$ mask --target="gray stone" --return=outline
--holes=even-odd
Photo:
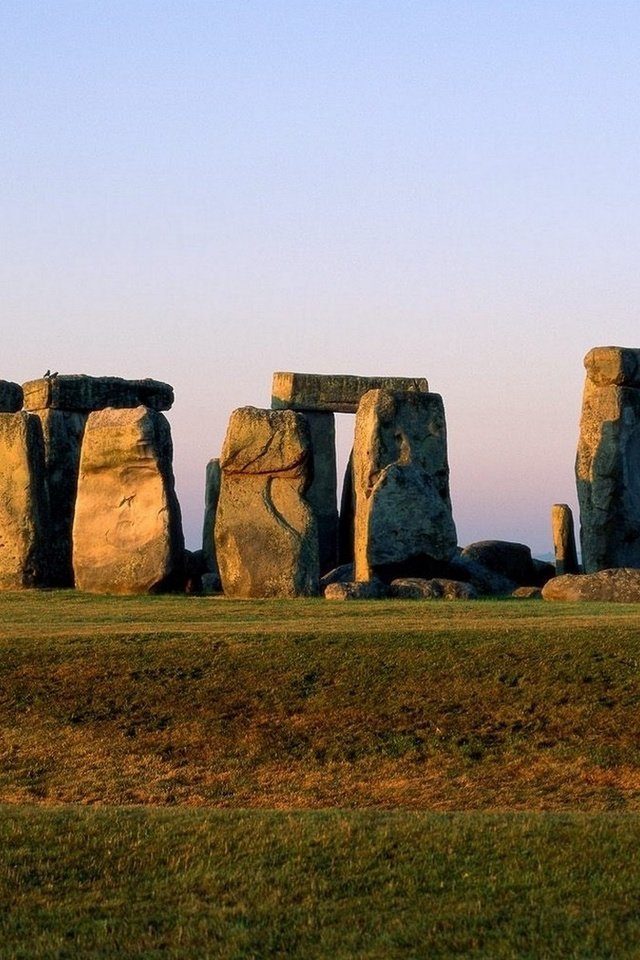
[[[46,547],[49,540],[48,519],[48,504],[45,480],[43,440],[40,422],[37,418],[25,412],[0,413],[0,590],[13,590],[41,585],[46,579]]]
[[[141,405],[158,411],[171,409],[174,398],[173,388],[169,384],[151,379],[129,380],[116,377],[95,377],[84,375],[57,375],[27,382],[23,386],[25,408],[34,411],[49,409],[61,409],[82,412],[89,412],[107,408],[134,408]]]
[[[441,396],[428,393],[394,393],[375,389],[363,397],[356,418],[353,469],[356,504],[355,527],[355,574],[358,581],[370,580],[383,566],[387,577],[395,564],[401,565],[414,556],[427,556],[438,562],[449,561],[456,553],[456,532],[451,509],[444,410]]]
[[[320,592],[324,593],[325,588],[331,584],[337,582],[353,582],[354,578],[354,568],[353,563],[347,563],[337,567],[327,573],[320,578]]]
[[[225,595],[236,598],[269,597],[292,597],[317,594],[319,577],[318,535],[315,515],[304,495],[312,480],[313,458],[309,425],[304,416],[289,410],[273,411],[244,407],[232,412],[221,456],[222,479],[215,526],[216,552]]]
[[[543,599],[550,601],[598,601],[631,603],[640,602],[640,569],[632,568],[615,568],[582,575],[563,575],[550,580],[542,589]]]
[[[327,600],[374,600],[387,598],[389,595],[389,588],[379,580],[370,580],[363,582],[346,582],[340,581],[329,584],[324,591],[324,595]]]
[[[339,518],[338,547],[338,561],[340,565],[352,564],[354,559],[355,529],[355,493],[353,479],[353,448],[349,456],[345,472],[342,490]]]
[[[472,543],[462,549],[460,556],[482,565],[489,570],[511,581],[515,585],[537,585],[536,575],[530,548],[523,544],[513,542],[497,540],[486,540]]]
[[[273,374],[272,395],[272,409],[294,409],[302,412],[313,411],[356,413],[360,401],[367,392],[374,389],[384,389],[394,392],[428,392],[428,384],[426,378],[376,377],[366,377],[347,375],[328,375],[282,372],[277,372]]]
[[[215,544],[215,520],[220,491],[221,479],[220,459],[214,458],[209,461],[206,468],[205,485],[205,505],[202,540],[202,548],[204,556],[205,570],[219,577],[219,572]]]
[[[35,413],[42,425],[46,476],[50,508],[50,544],[48,552],[48,570],[47,581],[49,586],[68,589],[74,585],[74,577],[72,559],[72,535],[82,442],[88,413],[46,409]]]
[[[179,505],[175,493],[172,465],[172,444],[169,424],[162,413],[141,406],[133,409],[107,409],[91,413],[88,418],[83,439],[73,533],[73,558],[76,587],[91,592],[119,594],[139,594],[175,588],[184,582],[184,543]]]
[[[566,573],[574,574],[579,572],[574,529],[573,516],[571,509],[567,504],[554,504],[552,508],[552,530],[555,560],[555,575],[562,575]]]
[[[477,591],[470,583],[452,580],[447,578],[434,578],[430,579],[416,578],[399,578],[392,581],[390,587],[392,596],[402,599],[445,599],[449,600],[460,599],[468,600],[477,598]]]
[[[305,412],[305,417],[309,426],[313,456],[313,478],[305,497],[315,513],[318,531],[320,573],[324,573],[334,568],[337,562],[338,551],[337,470],[336,463],[335,418],[333,413],[313,412]]]
[[[219,575],[214,573],[204,573],[201,578],[201,586],[202,594],[206,596],[210,596],[221,592],[221,583]]]
[[[0,380],[0,412],[5,413],[14,413],[20,411],[23,405],[23,393],[22,388],[19,384],[4,380]]]
[[[587,573],[607,568],[624,567],[640,567],[640,382],[639,377],[640,351],[616,347],[593,348],[585,358],[587,376],[584,389],[576,467],[577,486],[581,520],[582,564]]]
[[[507,596],[511,594],[517,585],[514,581],[503,575],[492,570],[480,563],[460,554],[453,559],[450,564],[450,569],[453,576],[472,584],[479,594],[490,596]]]

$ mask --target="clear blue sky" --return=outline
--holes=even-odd
[[[550,549],[549,508],[556,501],[575,503],[573,470],[586,351],[596,344],[640,345],[640,3],[620,0],[179,0],[4,0],[0,6],[2,139],[0,143],[2,378],[23,381],[52,368],[61,372],[156,377],[174,384],[177,400],[171,414],[177,480],[189,546],[199,545],[205,463],[219,452],[230,411],[244,404],[268,406],[273,370],[426,376],[447,410],[454,513],[461,543],[490,536],[525,541],[538,552]],[[340,422],[343,457],[349,424]]]

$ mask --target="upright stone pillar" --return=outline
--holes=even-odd
[[[0,417],[0,590],[19,589],[41,585],[47,580],[46,547],[49,540],[48,521],[48,506],[44,467],[44,455],[41,426],[37,418],[25,412],[1,412]]]
[[[222,479],[215,526],[216,551],[223,588],[227,596],[237,598],[270,597],[292,597],[317,594],[319,575],[318,533],[314,513],[304,496],[312,480],[312,449],[309,425],[304,416],[289,410],[274,411],[245,407],[234,411],[231,416],[221,456]]]
[[[352,447],[345,470],[341,499],[339,519],[339,544],[338,559],[339,565],[352,563],[354,559],[355,519],[355,496],[353,476],[353,449]]]
[[[365,582],[384,569],[386,578],[413,561],[428,565],[449,561],[455,555],[457,540],[450,499],[445,417],[441,396],[429,393],[396,393],[384,390],[372,390],[361,399],[356,419],[353,471],[356,502],[355,525],[355,580]]]
[[[73,528],[73,557],[76,585],[79,589],[97,593],[140,594],[181,586],[184,558],[184,543],[179,505],[175,494],[172,461],[173,451],[169,424],[162,413],[140,406],[132,409],[106,409],[91,413],[87,421],[82,447],[76,507]]]
[[[314,511],[316,517],[318,533],[320,573],[325,574],[337,565],[338,545],[337,476],[335,430],[335,417],[333,413],[307,411],[304,415],[309,425],[313,458],[313,479],[306,493],[306,499]]]
[[[552,508],[552,531],[554,548],[556,576],[567,574],[574,574],[579,573],[572,511],[567,504],[554,504]]]
[[[205,567],[207,572],[219,576],[218,566],[215,545],[215,522],[221,482],[221,474],[220,461],[217,457],[207,462],[205,481],[205,510],[203,528],[202,547]]]
[[[584,389],[576,467],[577,490],[580,509],[583,570],[587,573],[614,567],[640,567],[640,350],[615,347],[599,347],[591,350],[584,359],[587,375]]]

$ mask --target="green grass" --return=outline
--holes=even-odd
[[[0,894],[7,907],[0,918],[0,937],[6,956],[29,960],[88,957],[345,958],[442,958],[446,957],[525,958],[637,958],[640,928],[637,850],[639,820],[637,816],[566,814],[546,816],[345,811],[290,813],[243,811],[4,809],[0,824]]]
[[[563,605],[529,601],[332,603],[311,601],[237,603],[196,597],[104,598],[64,592],[0,594],[0,958],[74,957],[369,958],[405,957],[568,958],[640,957],[640,870],[636,853],[640,832],[640,609],[630,605]]]

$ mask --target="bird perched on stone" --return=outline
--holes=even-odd
[[[49,378],[51,374],[50,375],[50,370],[48,369],[43,376],[43,378]]]
[[[56,378],[58,375],[58,371],[55,372],[50,374],[50,379]]]

